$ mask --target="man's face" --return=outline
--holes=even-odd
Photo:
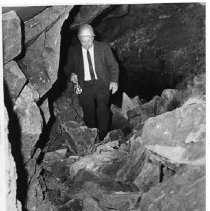
[[[82,46],[84,48],[87,50],[91,48],[93,43],[94,37],[92,36],[80,36],[79,39]]]

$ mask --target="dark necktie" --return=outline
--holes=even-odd
[[[95,80],[95,76],[94,73],[91,59],[90,54],[88,49],[87,51],[87,56],[89,65],[89,69],[91,78],[91,80]]]

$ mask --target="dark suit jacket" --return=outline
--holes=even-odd
[[[105,42],[94,41],[94,52],[95,68],[98,79],[99,80],[109,89],[109,86],[110,82],[118,82],[119,74],[119,69],[118,64],[116,61],[108,44],[104,43]],[[83,88],[84,80],[84,69],[82,52],[82,48],[80,43],[76,45],[69,48],[66,63],[64,67],[64,71],[69,79],[70,79],[71,74],[74,73],[78,75],[78,80],[81,87]]]

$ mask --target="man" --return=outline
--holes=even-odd
[[[99,139],[103,140],[106,135],[108,131],[109,117],[109,111],[108,107],[109,95],[110,89],[113,95],[118,89],[119,68],[117,63],[114,57],[108,44],[94,40],[95,35],[92,27],[88,24],[80,25],[78,32],[78,36],[80,43],[77,45],[70,47],[68,51],[67,61],[65,66],[64,71],[73,83],[78,83],[82,90],[82,92],[78,95],[80,104],[81,104],[84,114],[84,120],[87,126],[91,128],[99,128]]]

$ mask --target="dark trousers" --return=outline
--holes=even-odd
[[[98,80],[97,80],[93,82],[84,82],[83,92],[79,95],[79,100],[83,110],[84,114],[84,120],[87,126],[91,128],[98,128],[99,130],[99,138],[102,140],[106,135],[108,131],[109,124],[110,112],[108,106],[109,94],[109,90]]]

